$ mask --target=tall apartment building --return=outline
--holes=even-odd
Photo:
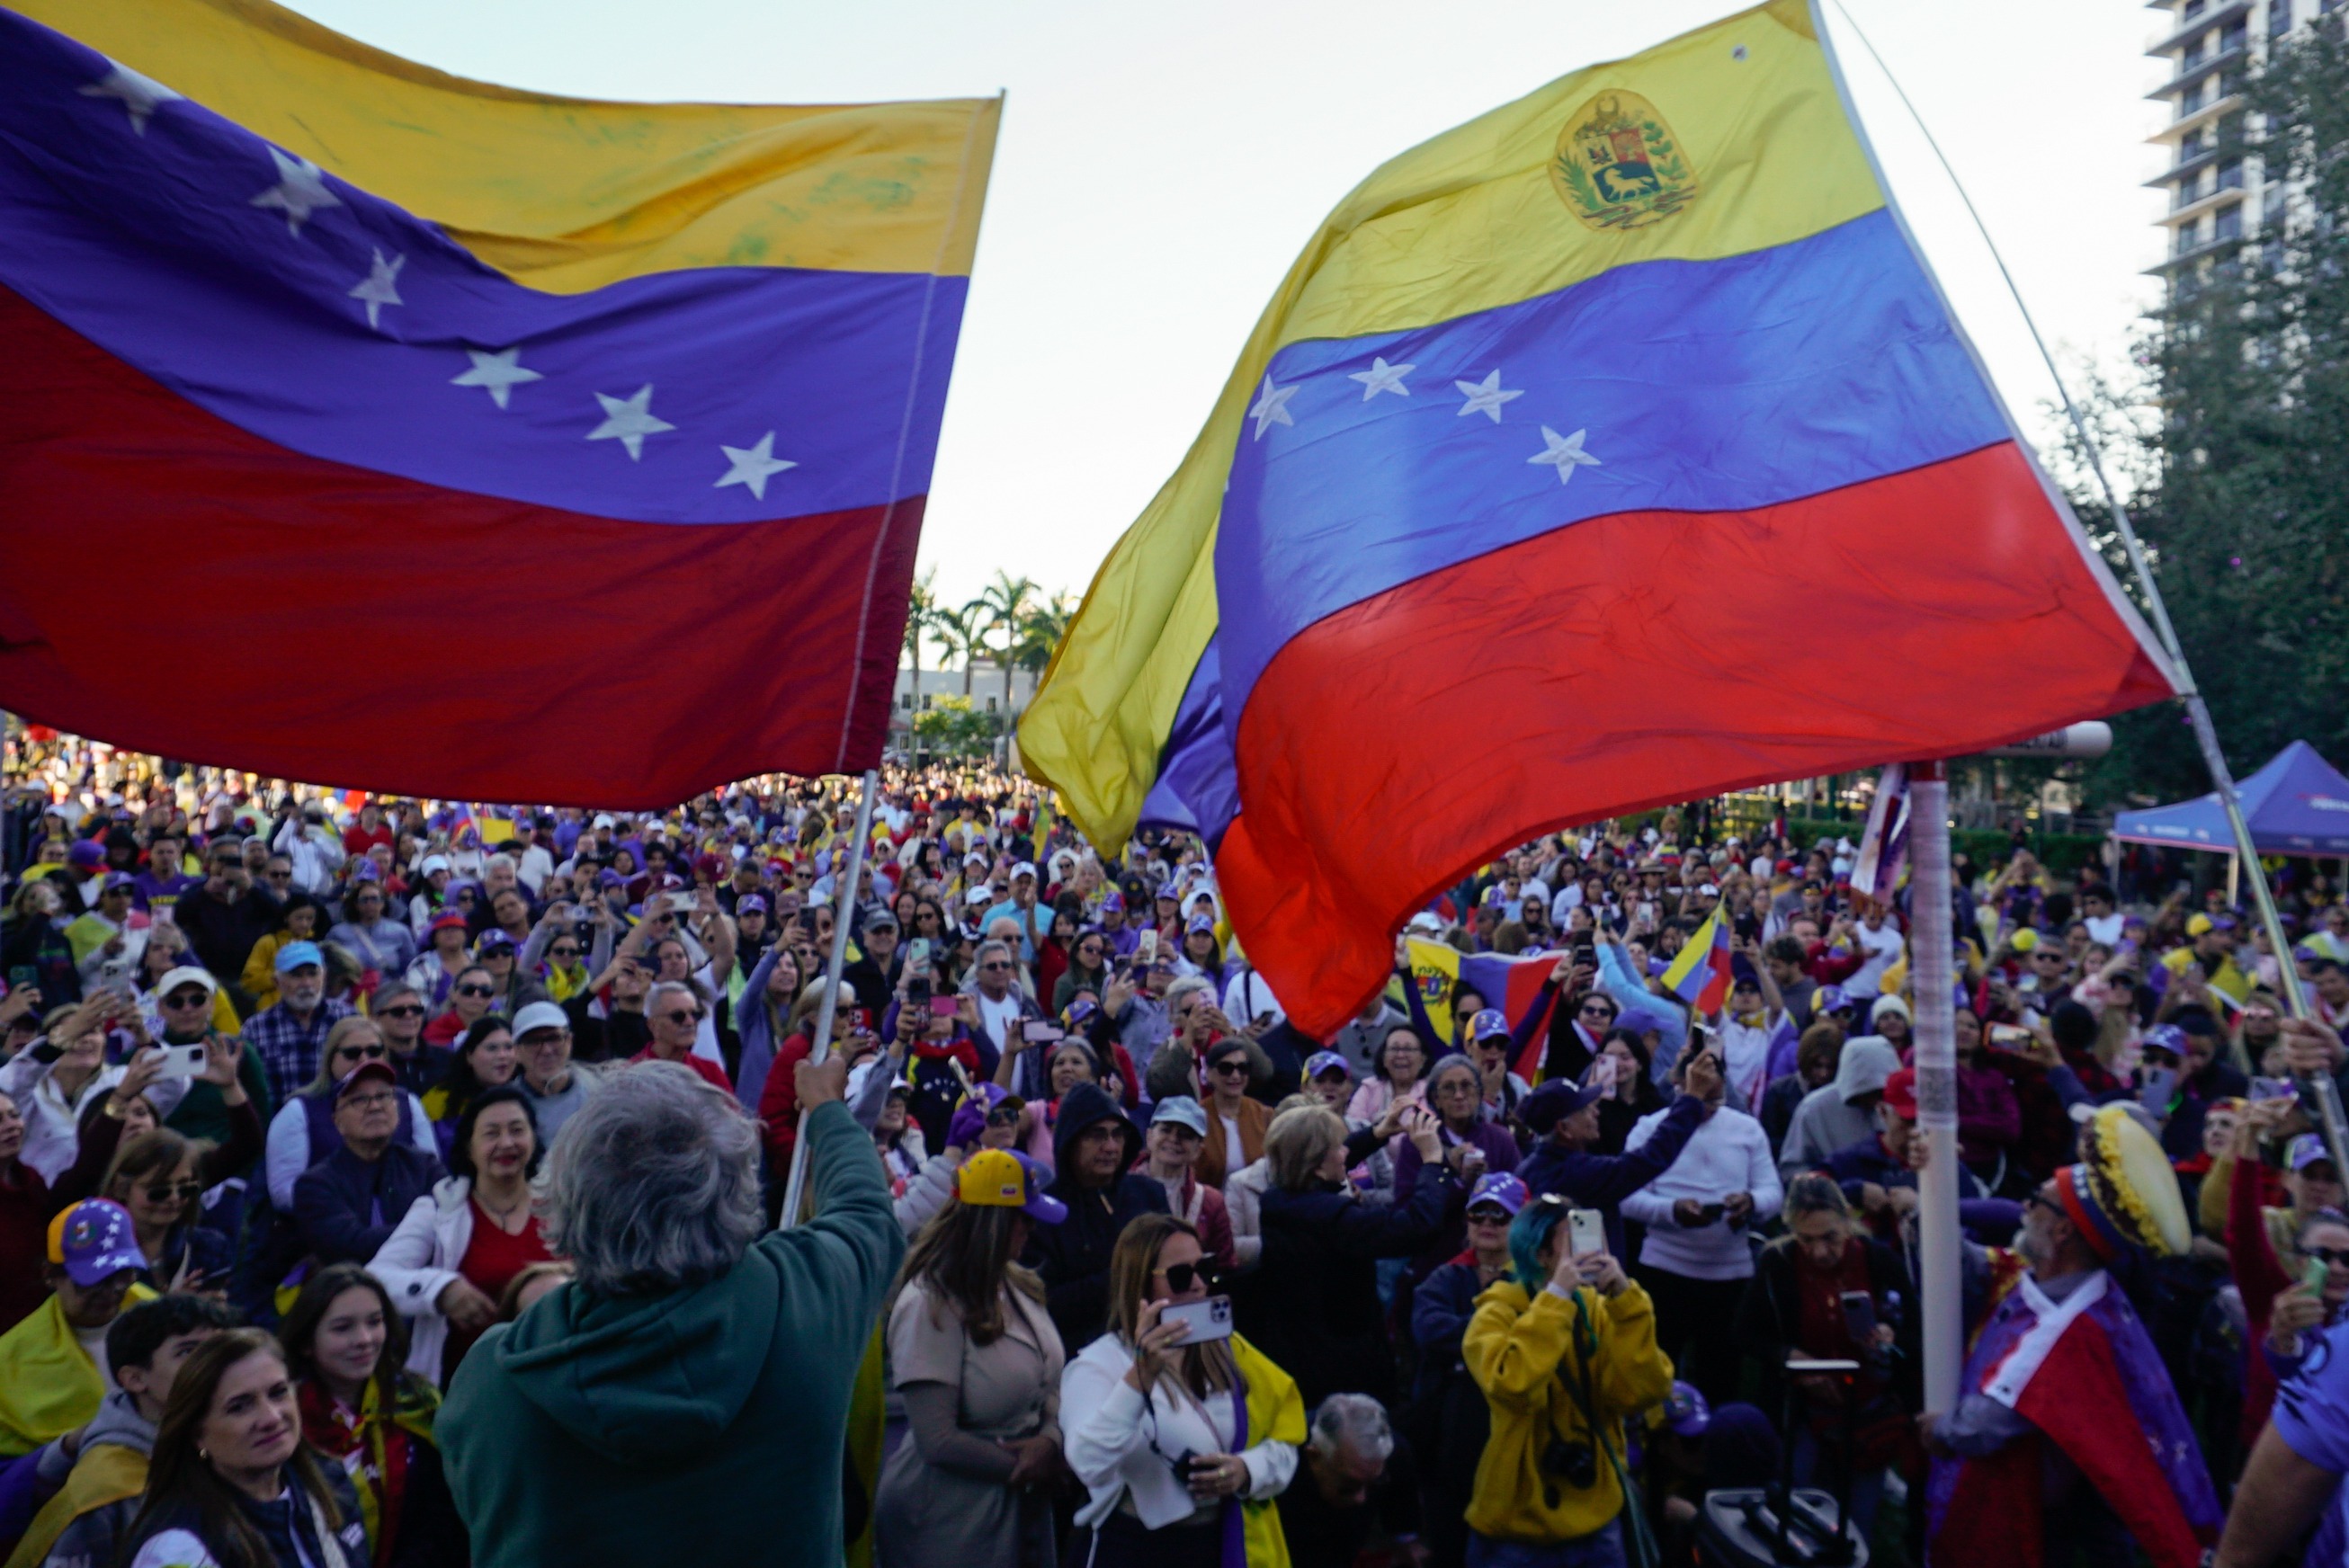
[[[2170,149],[2170,165],[2147,185],[2169,192],[2169,211],[2158,221],[2169,235],[2165,260],[2152,271],[2166,277],[2257,230],[2270,205],[2284,200],[2282,184],[2263,181],[2240,158],[2220,150],[2220,131],[2242,112],[2241,86],[2271,43],[2300,28],[2325,23],[2336,25],[2349,0],[2154,0],[2149,8],[2165,15],[2169,29],[2147,53],[2172,63],[2172,75],[2148,97],[2170,104],[2171,119],[2151,139]]]

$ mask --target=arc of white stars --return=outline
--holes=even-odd
[[[1529,464],[1551,466],[1557,470],[1561,485],[1569,483],[1576,468],[1585,466],[1602,466],[1599,459],[1582,449],[1588,428],[1578,428],[1569,436],[1561,437],[1552,428],[1543,425],[1541,431],[1545,443],[1545,450],[1527,459]]]
[[[770,429],[752,448],[736,448],[721,444],[720,449],[731,466],[714,484],[713,489],[740,484],[749,488],[757,499],[763,500],[767,480],[774,474],[799,466],[793,460],[775,459],[771,454],[776,433]]]
[[[150,118],[165,103],[185,101],[181,94],[141,74],[109,59],[108,75],[100,80],[77,89],[81,96],[119,100],[126,107],[133,133],[143,137]]]
[[[1465,397],[1466,401],[1457,412],[1461,418],[1472,413],[1485,413],[1493,423],[1500,423],[1502,407],[1508,402],[1523,396],[1523,390],[1505,390],[1500,387],[1501,372],[1497,367],[1481,382],[1456,380],[1454,386]]]
[[[1381,392],[1392,392],[1399,396],[1409,397],[1409,389],[1402,378],[1417,368],[1413,364],[1391,365],[1380,356],[1374,356],[1372,366],[1368,371],[1350,373],[1348,378],[1365,386],[1362,401],[1367,403]]]
[[[347,291],[349,297],[364,302],[370,329],[379,329],[380,312],[384,305],[405,305],[395,284],[406,260],[404,253],[396,253],[388,260],[379,248],[373,248],[369,274]]]
[[[1296,383],[1284,387],[1277,386],[1268,373],[1264,378],[1261,394],[1256,404],[1249,409],[1247,417],[1255,421],[1254,439],[1260,440],[1269,426],[1275,424],[1294,428],[1294,420],[1286,406],[1300,387]]]
[[[520,346],[493,351],[467,348],[471,367],[451,379],[451,385],[481,387],[487,390],[497,408],[507,408],[512,387],[543,379],[542,374],[520,365]]]
[[[640,461],[644,439],[647,435],[674,430],[674,425],[653,415],[648,408],[654,387],[649,382],[626,399],[600,393],[595,394],[606,417],[587,437],[588,440],[618,439],[632,460]]]

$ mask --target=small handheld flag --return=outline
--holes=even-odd
[[[1689,1006],[1699,1016],[1717,1012],[1726,999],[1731,985],[1731,949],[1728,933],[1716,908],[1690,939],[1663,976],[1665,989]]]

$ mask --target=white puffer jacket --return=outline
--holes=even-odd
[[[437,1183],[430,1196],[419,1198],[368,1264],[368,1270],[389,1292],[396,1310],[410,1320],[410,1346],[407,1365],[409,1370],[438,1387],[450,1324],[436,1304],[443,1289],[461,1276],[458,1266],[470,1245],[473,1222],[469,1178],[449,1175]]]

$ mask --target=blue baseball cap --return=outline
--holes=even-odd
[[[64,1211],[51,1224],[48,1238],[48,1261],[60,1265],[78,1287],[89,1288],[125,1270],[143,1270],[148,1264],[137,1243],[132,1218],[124,1207],[108,1199],[88,1199]]]
[[[2331,1154],[2322,1137],[2313,1131],[2295,1136],[2287,1146],[2286,1160],[2288,1168],[2296,1173],[2311,1164],[2322,1161],[2330,1161]]]
[[[1472,1188],[1465,1205],[1468,1210],[1487,1202],[1499,1207],[1514,1218],[1529,1200],[1530,1194],[1523,1181],[1509,1172],[1490,1172],[1479,1178]]]
[[[1203,932],[1213,933],[1216,923],[1212,916],[1203,913],[1192,915],[1187,923],[1186,934]]]
[[[1519,1119],[1537,1136],[1547,1137],[1563,1120],[1599,1100],[1605,1092],[1595,1087],[1586,1087],[1566,1078],[1554,1078],[1542,1084],[1520,1104]]]
[[[1153,1127],[1162,1122],[1172,1122],[1185,1128],[1203,1139],[1207,1135],[1207,1120],[1203,1109],[1195,1099],[1187,1095],[1173,1095],[1158,1101],[1150,1120]]]
[[[2146,1031],[2142,1043],[2145,1049],[2164,1051],[2182,1061],[2187,1052],[2187,1032],[2175,1024],[2162,1023],[2154,1026]]]
[[[1350,1064],[1342,1055],[1333,1050],[1322,1050],[1313,1054],[1305,1064],[1305,1077],[1309,1081],[1333,1070],[1350,1078],[1352,1075]]]
[[[1823,1015],[1848,1007],[1857,1009],[1857,1002],[1847,997],[1840,985],[1822,985],[1814,995],[1814,1014]]]
[[[1711,1424],[1712,1415],[1709,1405],[1702,1392],[1691,1384],[1675,1380],[1661,1408],[1662,1420],[1674,1433],[1684,1438],[1694,1439],[1703,1436]]]
[[[1498,1008],[1485,1008],[1475,1013],[1470,1021],[1470,1038],[1478,1041],[1495,1037],[1509,1037],[1512,1032],[1507,1018]]]
[[[306,965],[323,968],[323,954],[318,945],[313,942],[303,940],[287,944],[281,947],[274,956],[274,969],[281,975]]]

